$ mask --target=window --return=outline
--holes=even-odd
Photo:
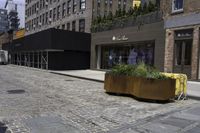
[[[76,0],[73,0],[73,13],[76,13],[77,9],[77,4]]]
[[[42,15],[40,15],[39,20],[39,26],[41,26],[42,19]]]
[[[60,6],[58,6],[57,9],[57,20],[60,19]]]
[[[85,10],[86,8],[86,1],[84,0],[80,0],[80,8],[81,10]]]
[[[45,23],[45,12],[42,16],[42,25],[46,24]]]
[[[101,4],[101,0],[98,0],[97,3],[97,7],[100,8]]]
[[[67,13],[68,15],[71,14],[71,0],[68,0],[67,5]]]
[[[175,57],[175,65],[181,66],[186,65],[191,65],[192,50],[193,38],[193,29],[187,29],[185,30],[175,31],[175,54],[176,52]]]
[[[72,24],[72,31],[76,31],[76,21],[73,21]]]
[[[56,17],[56,8],[54,8],[53,11],[53,21],[55,21]]]
[[[70,28],[70,23],[67,23],[67,29],[69,32]]]
[[[42,7],[45,7],[45,0],[43,0],[43,4]]]
[[[121,0],[118,0],[118,9],[122,8],[121,7]]]
[[[80,21],[79,19],[79,32],[85,32],[85,19],[81,19]]]
[[[65,24],[63,24],[62,27],[63,31],[65,28]]]
[[[48,24],[48,12],[46,12],[46,15],[45,24]]]
[[[153,66],[154,64],[154,49],[155,47],[153,43],[151,42],[144,42],[144,44],[137,44],[126,46],[102,46],[101,49],[101,69],[109,69],[119,64],[129,64],[133,65],[138,63],[142,61],[143,62],[146,64]]]
[[[42,8],[42,0],[40,0],[40,11]]]
[[[50,10],[49,14],[49,18],[51,22],[52,16],[52,10]]]
[[[176,43],[176,60],[175,64],[178,65],[191,65],[191,58],[192,52],[191,54],[192,50],[192,40],[185,40],[183,41],[182,40],[174,42]]]
[[[112,5],[112,0],[109,0],[109,5],[111,11]]]
[[[123,10],[126,10],[126,2],[127,4],[126,0],[124,0],[123,5]]]
[[[172,3],[173,1],[172,6],[172,12],[178,12],[183,11],[183,0],[173,0]]]
[[[64,18],[66,14],[66,3],[63,3],[62,8],[62,17]]]

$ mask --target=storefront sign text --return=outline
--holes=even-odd
[[[113,36],[112,39],[114,41],[127,41],[129,39],[124,35],[122,36]]]

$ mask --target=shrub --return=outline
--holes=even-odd
[[[159,79],[163,80],[168,78],[167,77],[154,68],[145,64],[145,63],[142,62],[136,65],[129,65],[121,64],[114,67],[112,69],[109,73],[116,75],[122,75],[129,76],[142,77],[152,79]]]

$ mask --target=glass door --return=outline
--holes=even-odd
[[[192,40],[176,40],[175,43],[175,55],[174,68],[174,72],[177,73],[182,73],[187,74],[187,75],[190,79],[191,75],[191,67],[192,51]]]

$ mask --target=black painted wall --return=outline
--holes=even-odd
[[[90,63],[90,54],[89,52],[73,51],[65,51],[63,52],[49,52],[49,69],[52,70],[76,70],[85,69],[89,69]]]

